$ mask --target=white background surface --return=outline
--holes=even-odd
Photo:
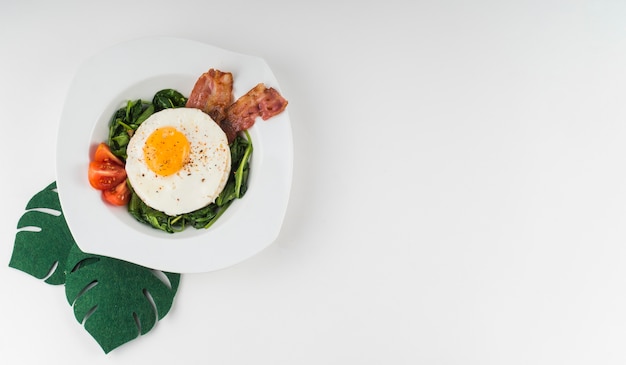
[[[0,95],[3,163],[0,267],[0,357],[3,363],[190,364],[622,364],[626,363],[626,175],[625,171],[626,5],[623,1],[368,1],[319,1],[306,4],[282,0],[256,1],[150,1],[3,1],[0,13]],[[29,198],[54,180],[55,135],[65,95],[77,66],[91,55],[119,42],[152,34],[182,37],[265,58],[275,74],[289,103],[294,137],[295,161],[292,194],[282,232],[274,244],[253,259],[216,273],[184,275],[172,311],[148,334],[106,355],[76,321],[60,287],[50,286],[8,266],[18,220]]]

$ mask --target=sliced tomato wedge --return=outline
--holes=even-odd
[[[119,206],[123,206],[127,204],[130,199],[131,193],[126,182],[126,179],[113,188],[107,190],[103,190],[103,199],[107,202],[113,205]]]
[[[100,162],[104,162],[109,161],[123,166],[124,162],[118,157],[113,154],[110,149],[106,143],[100,143],[97,147],[94,156],[93,161]]]
[[[126,179],[126,172],[124,166],[108,160],[109,161],[93,161],[89,164],[88,177],[91,186],[99,190],[107,190],[115,187]]]

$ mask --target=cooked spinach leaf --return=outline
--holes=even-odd
[[[231,151],[231,173],[223,191],[216,200],[217,206],[222,206],[235,199],[243,197],[247,189],[247,183],[249,172],[249,162],[253,149],[249,134],[245,131],[246,138],[244,138],[240,135],[235,138],[230,147]]]
[[[140,100],[131,101],[129,100],[126,105],[115,112],[109,124],[109,133],[108,144],[112,153],[125,160],[127,156],[126,149],[132,135],[142,122],[150,116],[154,111],[153,104]]]
[[[171,108],[184,107],[187,101],[187,98],[177,91],[173,89],[165,89],[157,92],[154,96],[152,102],[155,107],[155,111],[159,111],[164,109]]]

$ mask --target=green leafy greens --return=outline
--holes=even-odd
[[[154,106],[156,112],[165,109],[169,108],[173,108],[185,106],[187,98],[177,91],[173,89],[165,89],[157,92],[154,96],[152,102]]]
[[[199,229],[208,228],[219,218],[235,199],[243,197],[247,190],[247,185],[250,167],[250,160],[253,148],[249,134],[246,130],[244,136],[239,134],[230,145],[231,159],[231,174],[223,190],[214,202],[205,207],[189,213],[175,216],[171,216],[150,207],[143,202],[134,191],[131,185],[127,182],[131,192],[128,208],[129,213],[136,219],[141,222],[169,233],[179,232],[189,226]],[[126,105],[115,112],[110,122],[108,144],[112,153],[125,160],[127,156],[126,149],[131,137],[136,129],[151,115],[164,109],[184,107],[187,101],[186,97],[174,89],[163,89],[156,93],[151,102],[143,100],[128,100]]]

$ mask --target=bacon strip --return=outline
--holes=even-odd
[[[226,110],[233,102],[233,96],[232,92],[233,86],[233,77],[231,72],[224,72],[214,69],[210,69],[199,77],[194,86],[185,107],[200,109],[211,116],[218,124],[226,118]]]
[[[264,84],[260,83],[242,96],[226,109],[226,118],[219,123],[222,128],[225,132],[230,142],[235,138],[237,133],[248,129],[254,125],[256,118],[260,116],[264,121],[284,111],[288,103],[276,89],[272,88],[267,88]]]

